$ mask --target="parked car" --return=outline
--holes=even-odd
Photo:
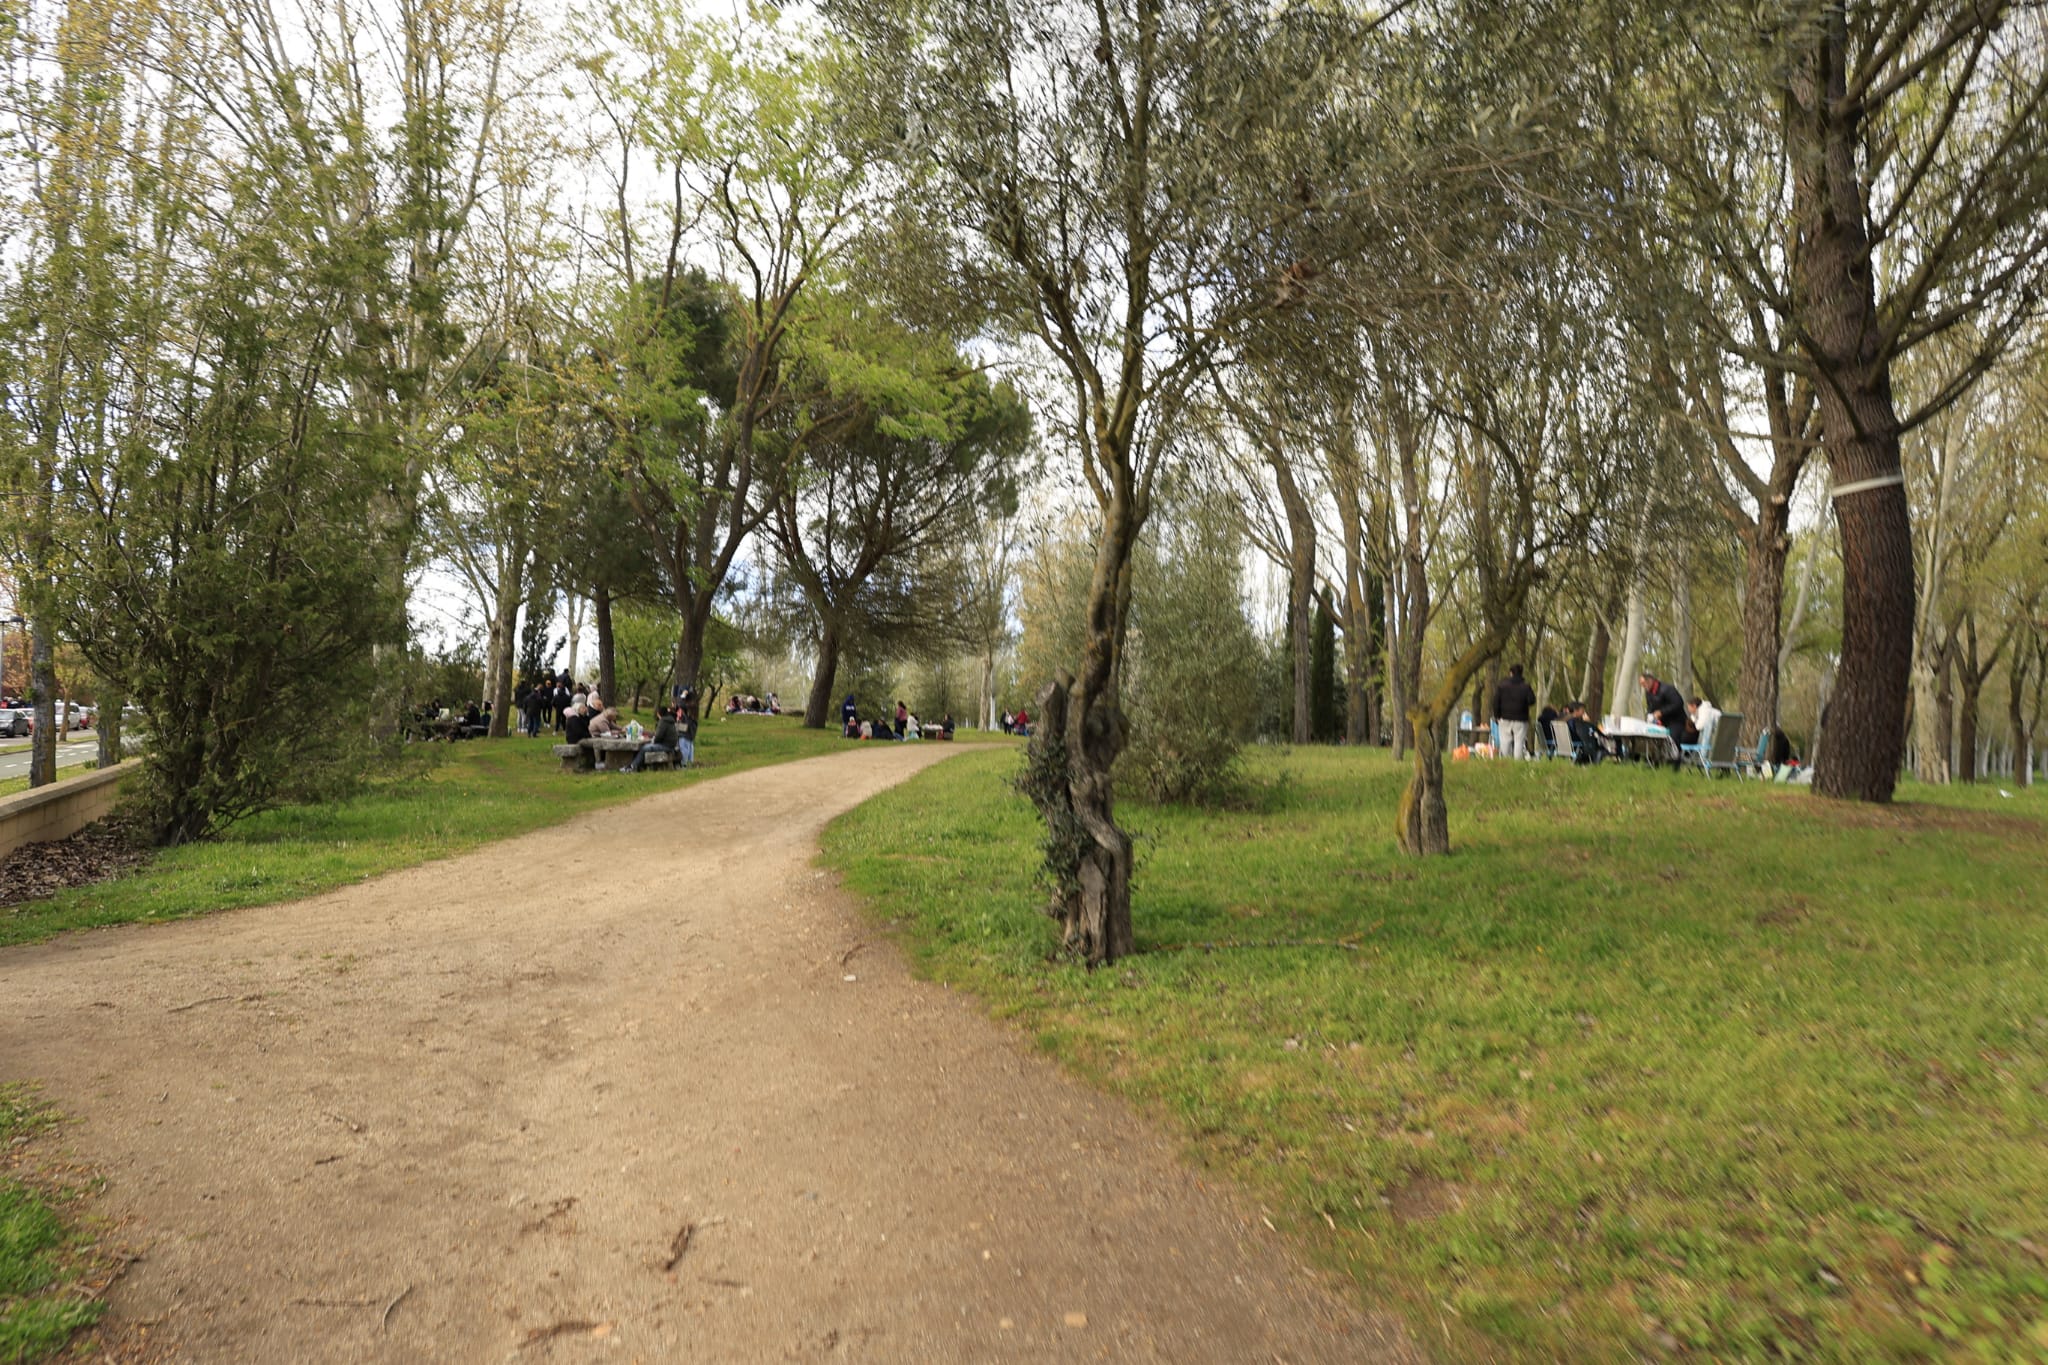
[[[57,707],[60,723],[59,732],[75,732],[91,728],[93,721],[93,711],[88,705],[59,702]],[[34,734],[34,707],[22,707],[17,711],[23,719],[23,727],[17,734]]]
[[[0,708],[0,737],[17,738],[28,736],[32,733],[33,723],[32,715],[28,710],[20,708]]]

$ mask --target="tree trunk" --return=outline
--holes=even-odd
[[[99,768],[109,768],[121,761],[122,721],[122,710],[126,700],[125,694],[113,689],[103,688],[97,698],[97,755]]]
[[[980,707],[978,724],[984,731],[995,732],[999,727],[999,722],[995,712],[996,704],[993,688],[995,661],[993,650],[983,654],[980,696]]]
[[[2012,739],[2012,776],[2021,787],[2031,786],[2032,752],[2031,736],[2024,708],[2026,679],[2031,663],[2031,652],[2022,640],[2020,647],[2015,648],[2008,670],[2008,721]]]
[[[1893,795],[1902,759],[1915,604],[1913,550],[1889,357],[1876,304],[1867,215],[1858,154],[1861,137],[1854,105],[1846,99],[1849,43],[1845,8],[1825,8],[1789,78],[1784,107],[1785,139],[1793,181],[1794,251],[1794,321],[1817,371],[1823,448],[1829,460],[1843,555],[1842,648],[1829,764],[1816,773],[1816,791],[1836,797],[1883,803]]]
[[[592,596],[592,617],[595,628],[599,675],[598,687],[601,695],[607,702],[617,704],[617,678],[612,600],[608,587],[600,585],[594,588]]]
[[[840,626],[836,618],[828,617],[824,621],[818,646],[816,667],[806,702],[803,724],[806,728],[817,729],[824,728],[832,716],[837,669],[842,646]]]
[[[1782,587],[1789,547],[1789,506],[1761,499],[1755,524],[1740,533],[1744,548],[1744,588],[1741,610],[1742,649],[1736,701],[1743,718],[1738,746],[1752,751],[1762,731],[1776,723],[1779,709]]]
[[[1939,638],[1929,635],[1928,645],[1914,661],[1910,677],[1914,702],[1912,709],[1913,750],[1916,776],[1925,783],[1947,782],[1947,731],[1940,726],[1942,681],[1948,669],[1948,657],[1955,648],[1955,636],[1952,629]]]
[[[677,686],[698,688],[704,652],[704,641],[708,632],[711,611],[710,594],[698,593],[686,602],[676,602],[682,616],[682,624],[675,656],[674,671]]]
[[[1619,605],[1619,594],[1615,593],[1597,615],[1589,648],[1585,683],[1581,699],[1590,717],[1603,717],[1606,701],[1606,673],[1611,646],[1611,621]]]
[[[1444,794],[1443,720],[1423,717],[1412,720],[1415,727],[1414,765],[1410,782],[1404,790],[1397,813],[1397,835],[1403,851],[1416,856],[1447,854],[1450,850],[1446,801]]]
[[[1934,745],[1938,754],[1938,781],[1946,783],[1951,780],[1954,770],[1955,713],[1953,683],[1954,644],[1952,638],[1950,647],[1944,654],[1937,677],[1936,714]]]
[[[1132,553],[1142,521],[1130,473],[1122,472],[1106,501],[1087,607],[1087,635],[1081,666],[1068,691],[1069,706],[1064,731],[1072,814],[1087,839],[1079,857],[1078,890],[1063,927],[1063,943],[1091,964],[1108,963],[1128,955],[1135,945],[1129,894],[1134,847],[1114,819],[1113,764],[1127,742],[1117,685],[1131,590]],[[1128,471],[1128,458],[1112,461],[1110,467]]]
[[[39,611],[31,625],[31,684],[33,692],[34,731],[32,741],[29,778],[31,787],[40,787],[54,782],[57,777],[57,744],[61,740],[56,695],[57,690],[54,663],[54,642]]]
[[[581,599],[575,592],[569,591],[564,594],[568,651],[567,670],[572,681],[579,678],[579,658],[583,620]]]
[[[517,651],[517,620],[524,593],[523,572],[528,557],[523,532],[515,535],[498,582],[496,603],[490,628],[491,659],[490,664],[492,685],[490,695],[492,713],[487,732],[488,738],[505,738],[511,727],[511,700]]]
[[[1617,662],[1613,685],[1614,709],[1617,714],[1635,715],[1640,711],[1646,712],[1646,702],[1641,691],[1635,684],[1642,667],[1642,649],[1646,623],[1646,602],[1641,578],[1639,572],[1631,577],[1628,589],[1623,649]]]
[[[1694,631],[1690,555],[1682,552],[1677,566],[1674,599],[1674,683],[1688,700],[1700,693],[1694,673],[1693,644]]]
[[[1292,665],[1293,700],[1290,739],[1295,745],[1306,745],[1312,741],[1313,688],[1312,683],[1313,624],[1312,559],[1310,573],[1306,579],[1301,575],[1298,551],[1293,551],[1290,556],[1295,562],[1290,565],[1289,620],[1289,640]]]

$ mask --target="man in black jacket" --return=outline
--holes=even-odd
[[[1531,757],[1527,741],[1531,710],[1536,701],[1534,690],[1523,678],[1523,666],[1518,663],[1510,667],[1508,677],[1499,684],[1494,698],[1494,713],[1500,724],[1502,756],[1518,759]]]
[[[1644,693],[1649,719],[1665,728],[1675,740],[1685,743],[1695,742],[1684,737],[1690,728],[1682,694],[1672,685],[1646,672],[1641,675],[1639,680]]]

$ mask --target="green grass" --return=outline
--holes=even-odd
[[[715,717],[701,724],[694,768],[680,773],[656,769],[633,775],[563,774],[547,740],[473,741],[439,748],[447,759],[429,772],[382,780],[348,801],[270,811],[233,826],[220,840],[168,850],[133,875],[0,911],[0,945],[39,940],[65,930],[141,920],[171,919],[307,896],[395,869],[433,860],[655,792],[768,764],[835,751],[843,744],[834,731],[804,731],[798,718],[754,718],[725,722]]]
[[[1037,826],[1006,784],[1014,754],[963,755],[864,805],[827,830],[827,857],[902,935],[923,972],[970,988],[1086,1078],[1132,1098],[1259,1195],[1276,1223],[1355,1281],[1361,1302],[1398,1308],[1419,1340],[1446,1359],[1625,1360],[1682,1350],[1704,1359],[2048,1359],[2048,796],[1908,788],[1893,809],[1839,806],[1795,789],[1614,768],[1460,763],[1449,775],[1455,855],[1413,862],[1396,851],[1389,828],[1403,773],[1380,751],[1255,753],[1250,804],[1233,813],[1125,807],[1140,842],[1136,957],[1094,974],[1045,960],[1053,937],[1032,881]],[[1308,938],[1356,948],[1249,946]]]
[[[96,1320],[102,1308],[98,1301],[82,1300],[68,1292],[75,1271],[65,1254],[75,1246],[57,1212],[41,1190],[10,1175],[0,1174],[0,1362],[11,1364],[33,1360],[61,1346],[75,1329]],[[15,1152],[14,1141],[49,1125],[51,1116],[20,1087],[0,1086],[0,1151]]]

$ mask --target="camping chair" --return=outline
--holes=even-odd
[[[1553,719],[1550,724],[1553,752],[1560,756],[1570,757],[1574,762],[1591,762],[1591,756],[1581,751],[1582,747],[1574,741],[1568,721],[1561,719]]]
[[[1772,729],[1767,725],[1761,732],[1753,755],[1745,755],[1738,758],[1736,770],[1738,775],[1764,778],[1768,777],[1767,764]]]
[[[1742,717],[1740,713],[1723,713],[1711,728],[1704,742],[1698,746],[1687,746],[1695,751],[1703,775],[1710,777],[1721,771],[1740,776],[1741,761],[1737,752],[1740,727]]]

